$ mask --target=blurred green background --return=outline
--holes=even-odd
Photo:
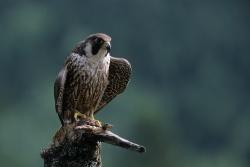
[[[43,162],[39,154],[41,149],[47,147],[53,135],[60,125],[59,120],[54,109],[53,90],[53,84],[56,76],[63,64],[64,60],[76,43],[92,33],[103,32],[112,36],[112,55],[128,59],[133,67],[133,77],[128,88],[125,93],[117,98],[98,114],[97,118],[103,122],[107,122],[114,125],[113,131],[126,138],[146,146],[147,154],[139,154],[108,145],[103,144],[102,156],[104,167],[140,167],[249,167],[250,163],[250,58],[250,2],[246,0],[214,0],[210,1],[194,0],[156,0],[152,1],[134,0],[119,1],[111,0],[101,1],[97,0],[51,1],[12,0],[0,2],[0,74],[1,78],[0,97],[0,161],[2,167],[43,167]]]

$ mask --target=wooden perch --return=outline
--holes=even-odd
[[[145,151],[145,147],[139,145],[129,141],[115,134],[110,131],[111,127],[108,123],[102,126],[104,127],[98,127],[92,126],[85,124],[82,120],[80,122],[61,127],[55,136],[51,145],[46,149],[42,151],[41,155],[44,160],[44,166],[47,167],[101,167],[100,142],[111,144],[117,146],[141,153]]]

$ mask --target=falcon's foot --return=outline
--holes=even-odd
[[[74,118],[77,122],[79,121],[83,121],[88,125],[98,127],[102,127],[102,123],[100,121],[96,120],[95,120],[93,116],[90,116],[90,117],[86,115],[79,112],[75,112],[74,117]]]
[[[98,127],[102,128],[100,127],[102,127],[102,123],[99,121],[94,119],[88,118],[82,121],[85,121],[87,125]]]
[[[111,130],[112,129],[112,125],[110,124],[106,124],[108,123],[104,124],[102,123],[98,120],[93,119],[91,120],[86,121],[87,124],[94,127],[102,128],[104,130]]]
[[[81,113],[77,111],[77,112],[74,113],[74,118],[77,122],[78,121],[81,119],[84,119],[82,120],[87,119],[88,119],[87,115]]]

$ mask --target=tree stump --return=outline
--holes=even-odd
[[[41,155],[44,160],[44,167],[102,167],[100,147],[102,142],[108,143],[117,146],[141,153],[145,151],[145,147],[139,145],[131,142],[115,134],[110,131],[112,125],[106,124],[101,127],[97,127],[88,125],[84,121],[79,121],[79,122],[62,126],[56,133],[54,137],[51,145],[46,149],[41,152]]]

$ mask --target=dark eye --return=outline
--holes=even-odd
[[[92,46],[92,54],[95,55],[96,55],[104,42],[103,40],[99,38],[95,38],[93,43]]]
[[[95,40],[95,44],[99,45],[103,44],[103,40],[99,39],[101,38],[96,38]]]

